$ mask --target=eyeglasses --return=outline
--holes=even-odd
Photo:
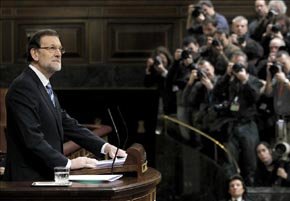
[[[58,50],[62,53],[60,54],[64,54],[65,53],[65,49],[62,47],[57,48],[59,47],[57,47],[52,46],[48,47],[40,47],[37,49],[44,49],[50,52],[51,53],[53,53],[57,51]]]

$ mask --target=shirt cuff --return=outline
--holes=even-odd
[[[108,154],[106,153],[105,153],[105,149],[106,145],[110,144],[109,143],[105,143],[102,147],[101,149],[101,153],[104,154]]]
[[[69,158],[66,166],[66,168],[70,168],[71,166],[71,160]]]

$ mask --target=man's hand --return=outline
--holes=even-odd
[[[249,75],[243,67],[238,73],[237,71],[237,73],[233,71],[233,73],[236,77],[241,82],[244,84],[248,81]]]
[[[114,158],[116,153],[117,147],[114,146],[110,144],[107,144],[105,147],[104,152],[110,156],[110,158]],[[117,155],[119,157],[126,157],[127,155],[127,154],[124,150],[120,149],[119,148]]]
[[[277,81],[281,83],[284,83],[287,78],[286,77],[285,73],[280,71],[281,72],[277,72],[275,75]]]
[[[205,75],[206,76],[202,76],[201,81],[202,84],[206,87],[208,91],[212,90],[214,86],[213,85],[213,84],[209,78]]]
[[[79,158],[72,159],[71,162],[71,166],[70,168],[71,170],[85,168],[95,168],[97,166],[97,162],[99,162],[95,159],[86,157],[77,157]]]
[[[284,179],[287,179],[288,175],[285,170],[285,169],[280,167],[280,168],[277,169],[277,176],[278,176]]]
[[[146,62],[146,71],[145,69],[146,73],[147,74],[151,74],[150,70],[153,65],[154,65],[154,61],[153,58],[148,58]]]

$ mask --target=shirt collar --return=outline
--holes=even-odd
[[[239,201],[243,201],[242,196],[241,196],[237,198],[232,198],[231,201],[236,201],[234,200]]]
[[[46,78],[44,74],[37,69],[37,68],[30,64],[29,66],[36,74],[42,83],[44,87],[49,83],[49,79]]]

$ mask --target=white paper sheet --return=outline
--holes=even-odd
[[[97,162],[97,167],[102,168],[107,168],[111,167],[113,160],[114,159],[109,159],[111,160],[102,160]],[[114,166],[119,166],[123,165],[126,159],[126,157],[124,158],[117,158],[115,161]]]
[[[118,175],[70,175],[69,178],[70,181],[114,181],[122,177],[124,175],[120,174],[116,174]]]
[[[65,183],[61,184],[60,183],[56,183],[53,181],[37,181],[39,182],[34,182],[33,181],[32,186],[54,186],[58,187],[56,186],[63,187],[61,186],[65,187],[73,185],[72,184],[72,182]]]

